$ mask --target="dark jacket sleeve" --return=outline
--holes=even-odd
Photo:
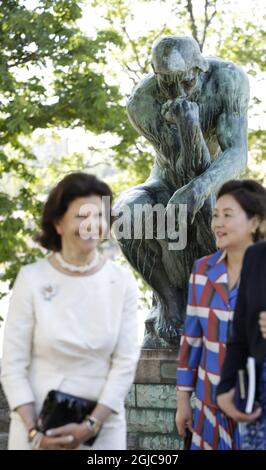
[[[248,355],[248,344],[246,330],[246,316],[248,308],[247,302],[248,276],[250,263],[252,260],[248,249],[244,259],[237,299],[233,321],[233,329],[232,334],[228,341],[225,358],[222,370],[220,382],[217,387],[217,395],[224,393],[228,391],[235,386],[237,377],[237,370],[245,368]]]

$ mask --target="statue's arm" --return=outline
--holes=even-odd
[[[154,97],[149,94],[142,93],[141,95],[132,95],[127,104],[127,112],[131,123],[140,135],[143,135],[152,145],[155,149],[157,153],[161,155],[166,161],[171,159],[172,155],[176,155],[180,150],[180,141],[177,128],[173,124],[169,124],[164,118],[161,112],[161,106]]]
[[[193,179],[187,184],[176,191],[170,199],[168,204],[187,204],[188,218],[189,223],[193,222],[196,214],[203,206],[207,198],[212,194],[217,192],[224,182],[230,179],[237,177],[244,169],[246,165],[247,153],[247,117],[234,112],[229,114],[225,113],[220,116],[217,130],[217,134],[221,148],[221,152],[215,161],[200,175]]]
[[[180,143],[181,148],[179,158],[176,167],[177,171],[184,176],[184,184],[196,176],[203,173],[211,164],[211,159],[208,148],[206,144],[202,133],[199,116],[199,108],[197,103],[184,99],[177,99],[170,102],[169,109],[167,116],[175,122],[181,136]]]
[[[231,70],[229,75],[227,70],[226,75],[221,77],[222,82],[224,80],[226,84],[223,90],[223,110],[218,118],[216,130],[216,134],[221,150],[218,156],[204,173],[195,179],[195,185],[199,184],[199,187],[204,190],[204,196],[207,197],[212,193],[217,192],[220,186],[226,181],[239,176],[241,172],[245,169],[247,160],[247,115],[249,96],[249,85],[247,77],[242,70],[237,68]]]
[[[218,156],[203,173],[175,192],[169,201],[169,204],[187,204],[188,216],[188,221],[193,222],[195,215],[203,206],[205,201],[211,194],[216,193],[223,183],[230,179],[237,177],[245,169],[247,158],[247,112],[249,97],[249,87],[246,75],[238,69],[237,73],[234,72],[233,76],[234,80],[227,80],[224,90],[223,101],[223,110],[219,116],[217,123],[216,134],[221,150]],[[222,82],[224,77],[221,77]]]
[[[241,172],[245,169],[247,160],[247,116],[235,112],[230,113],[223,113],[219,118],[217,129],[217,136],[221,151],[217,158],[203,174],[199,178],[206,188],[208,193],[206,196],[213,192],[217,192],[220,186],[226,181],[233,178],[238,177]]]

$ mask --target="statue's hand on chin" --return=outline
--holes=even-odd
[[[177,99],[173,101],[171,109],[172,109],[172,113],[176,116],[176,119],[179,125],[184,131],[194,129],[192,128],[200,127],[199,113],[199,109],[197,103],[190,101],[187,99],[181,99],[177,98]]]
[[[170,99],[172,100],[168,100],[162,105],[161,112],[161,113],[164,119],[170,124],[176,124],[176,117],[173,112],[172,107],[173,109],[173,104],[174,100]]]

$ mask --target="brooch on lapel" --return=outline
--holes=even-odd
[[[47,286],[42,287],[41,291],[44,299],[49,301],[57,294],[58,290],[58,286],[56,285],[50,284],[45,285]]]

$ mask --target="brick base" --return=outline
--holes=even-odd
[[[178,436],[175,423],[176,407],[176,380],[177,352],[170,350],[142,350],[134,384],[131,389],[126,402],[128,434],[128,449],[133,450],[141,449],[146,450],[176,450],[182,448],[182,442]]]

